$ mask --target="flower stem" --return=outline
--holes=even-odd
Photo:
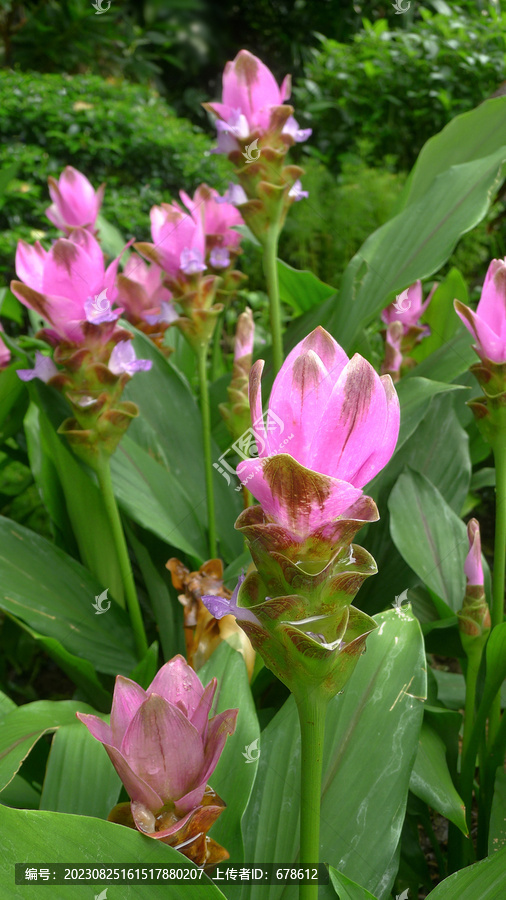
[[[281,315],[277,262],[278,244],[280,230],[278,224],[274,223],[270,227],[263,245],[263,265],[265,274],[270,305],[270,316],[272,336],[273,364],[275,375],[279,371],[283,363],[283,349]]]
[[[118,558],[121,575],[124,585],[125,594],[137,652],[140,660],[147,654],[148,646],[127,547],[120,516],[114,495],[111,476],[109,459],[103,456],[95,469],[111,528]]]
[[[322,769],[326,710],[327,699],[320,696],[317,691],[308,690],[295,697],[299,715],[301,734],[301,798],[300,821],[300,845],[299,864],[303,867],[316,865],[319,861],[320,839],[320,816]],[[299,890],[299,900],[318,900],[318,884],[301,884]]]
[[[504,597],[506,562],[506,442],[501,432],[493,445],[496,476],[496,505],[495,538],[492,596],[491,621],[491,629],[502,623],[504,616]],[[501,713],[500,694],[498,693],[492,705],[489,723],[489,743],[492,744],[499,727]]]
[[[207,344],[199,344],[197,351],[198,365],[198,371],[202,425],[204,458],[207,503],[208,523],[209,554],[210,558],[216,558],[217,554],[213,478],[211,441],[211,426],[207,371]]]
[[[468,657],[468,662],[466,676],[466,690],[464,720],[462,750],[462,756],[467,752],[470,736],[473,728],[475,713],[476,687],[481,658],[481,650],[477,653],[471,653]]]

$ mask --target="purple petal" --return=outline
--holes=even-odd
[[[182,250],[180,257],[180,268],[186,275],[195,274],[206,270],[207,267],[204,262],[203,256],[200,250],[188,248],[187,247]]]
[[[210,256],[210,263],[212,267],[217,268],[227,268],[230,264],[230,253],[226,247],[216,247],[212,249]]]
[[[484,586],[484,579],[481,555],[481,549],[480,528],[477,520],[474,518],[468,522],[467,529],[469,544],[469,552],[466,558],[464,569],[468,584]]]
[[[289,191],[288,196],[294,198],[296,202],[309,196],[309,192],[302,189],[302,184],[300,180],[297,180]]]
[[[43,355],[40,351],[36,351],[35,358],[35,367],[32,369],[23,369],[17,370],[18,377],[23,381],[27,382],[37,378],[46,383],[53,377],[58,374],[58,370],[50,356]]]
[[[108,365],[109,370],[116,375],[125,374],[132,375],[139,371],[147,371],[151,369],[153,361],[136,358],[135,352],[132,341],[121,341],[116,344],[111,353]]]

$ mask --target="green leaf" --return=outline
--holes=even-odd
[[[30,460],[44,503],[61,532],[65,533],[64,529],[69,519],[79,550],[79,554],[83,563],[95,576],[101,584],[106,585],[114,598],[120,605],[124,606],[124,587],[110,523],[99,488],[90,475],[72,453],[65,439],[56,432],[66,413],[61,403],[55,404],[55,390],[39,382],[31,390],[37,399],[37,407],[32,404],[25,419],[25,428]]]
[[[327,714],[322,794],[320,858],[338,867],[341,872],[384,900],[397,872],[397,849],[404,817],[411,770],[415,758],[426,690],[424,647],[419,625],[408,609],[392,610],[374,617],[380,627],[367,639],[367,647],[343,693],[330,702]],[[243,822],[246,859],[297,861],[299,848],[298,826],[300,795],[300,733],[295,703],[291,697],[262,733],[257,777]],[[273,885],[265,889],[266,900],[296,896],[292,888]],[[245,885],[244,898],[251,896]],[[324,897],[331,895],[319,889]]]
[[[413,793],[428,804],[431,808],[451,821],[467,836],[468,831],[466,824],[464,804],[454,786],[446,760],[446,748],[442,739],[432,727],[424,722],[420,733],[418,750],[410,781],[410,788]]]
[[[92,663],[99,671],[110,674],[128,674],[136,663],[131,631],[126,613],[114,601],[106,614],[107,626],[103,624],[101,616],[97,616],[93,607],[94,598],[104,589],[85,568],[45,539],[8,519],[0,517],[0,608],[24,622],[36,632],[59,641],[68,652]]]
[[[94,818],[44,811],[12,810],[6,807],[0,807],[0,856],[2,867],[0,878],[3,884],[9,885],[9,899],[26,900],[27,885],[15,885],[13,875],[15,863],[24,860],[35,865],[54,863],[70,863],[94,867],[92,863],[137,864],[150,867],[176,868],[182,865],[190,869],[194,866],[175,849],[126,827]],[[166,884],[149,886],[125,884],[117,888],[111,887],[111,899],[116,891],[121,900],[146,900],[147,894],[170,900],[179,900],[183,894],[186,900],[215,900],[225,897],[203,872],[196,882],[190,881],[183,886]],[[51,884],[51,900],[69,900],[69,884],[60,885]],[[30,896],[37,900],[48,898],[48,888],[31,885]],[[82,897],[91,898],[97,893],[95,885],[82,886]],[[73,885],[74,894],[81,889]]]
[[[256,761],[248,762],[244,751],[258,740],[261,734],[248,680],[246,668],[242,655],[226,642],[222,643],[197,673],[203,684],[208,683],[212,677],[218,678],[218,687],[212,711],[218,713],[228,709],[239,708],[236,730],[233,735],[228,737],[217,767],[210,780],[212,786],[228,805],[211,830],[211,836],[229,851],[231,865],[244,864],[245,860],[241,829],[241,819],[246,808],[258,767],[254,748],[249,755]]]
[[[172,473],[154,460],[147,451],[137,445],[129,436],[125,434],[115,454],[111,458],[111,472],[115,496],[122,510],[135,521],[164,540],[168,544],[198,559],[204,559],[206,555],[206,538],[199,517],[181,484]]]
[[[82,723],[76,720],[74,724],[61,726],[53,737],[41,796],[40,809],[63,813],[69,813],[106,819],[113,806],[117,804],[122,785],[121,781],[101,743],[93,737]]]
[[[425,415],[433,397],[439,394],[457,390],[463,390],[462,385],[453,385],[439,382],[420,377],[415,377],[401,380],[396,387],[401,408],[401,423],[398,441],[396,447],[396,454],[413,433]]]
[[[329,869],[330,879],[333,886],[338,894],[339,900],[376,900],[373,894],[366,890],[355,882],[352,881],[340,872],[337,871],[334,867],[330,866]]]
[[[126,242],[120,231],[99,213],[96,224],[99,234],[100,242],[105,254],[113,258],[119,256],[123,249]],[[122,258],[123,266],[129,256],[127,251]]]
[[[426,278],[439,269],[450,255],[460,235],[472,229],[486,214],[493,196],[502,182],[506,147],[501,148],[489,156],[459,165],[455,165],[438,175],[430,186],[417,201],[412,203],[370,236],[350,263],[343,276],[343,283],[328,326],[331,332],[345,348],[354,346],[361,328],[365,327],[398,293],[418,279]]]
[[[488,853],[492,854],[502,848],[506,848],[506,772],[500,768],[496,772],[494,793],[489,826]]]
[[[485,859],[480,861],[453,874],[440,883],[428,896],[427,900],[479,900],[500,900],[506,893],[506,847]]]
[[[205,524],[207,520],[202,434],[200,414],[192,393],[186,381],[148,338],[125,323],[128,328],[135,333],[135,346],[137,357],[151,359],[153,363],[151,370],[131,379],[124,392],[124,398],[137,403],[140,410],[140,417],[131,423],[128,436],[168,469],[175,481],[183,484],[193,510],[199,521]],[[234,530],[234,523],[241,510],[241,501],[239,495],[228,487],[224,479],[215,471],[214,481],[216,508],[216,519],[219,529],[221,556],[229,563],[243,551],[243,543],[240,534]],[[220,454],[218,447],[213,443],[213,460],[218,461]],[[204,553],[200,562],[208,557]],[[179,529],[183,528],[182,523],[178,523]]]
[[[289,305],[298,313],[305,312],[318,305],[332,296],[336,296],[336,289],[322,282],[310,271],[295,269],[279,259],[277,264],[279,281],[280,299]]]
[[[6,715],[2,722],[2,728],[0,732],[0,789],[6,786],[18,771],[22,763],[41,736],[55,730],[61,725],[72,725],[77,722],[76,715],[77,711],[94,714],[95,710],[87,704],[73,701],[37,701],[17,708]]]
[[[428,140],[422,149],[413,169],[401,201],[403,206],[413,203],[424,196],[436,177],[451,166],[485,157],[494,152],[500,147],[506,144],[506,97],[487,99],[475,109],[456,117],[438,134]]]
[[[468,551],[467,531],[465,525],[449,506],[439,492],[424,475],[413,471],[408,471],[400,476],[389,497],[390,527],[393,541],[401,555],[416,574],[436,595],[433,599],[441,617],[445,618],[461,608],[465,590],[464,562]]]

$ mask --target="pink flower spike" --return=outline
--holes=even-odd
[[[493,259],[489,266],[476,312],[472,310],[457,300],[453,302],[457,313],[466,327],[476,339],[476,349],[481,358],[488,359],[497,364],[506,364],[506,260]]]
[[[36,378],[46,383],[53,377],[58,374],[58,370],[51,357],[44,355],[39,351],[35,352],[35,365],[33,369],[21,369],[17,370],[17,374],[20,379],[25,382],[30,381]]]
[[[467,529],[469,545],[469,551],[465,561],[464,570],[467,580],[467,585],[475,585],[484,586],[484,580],[481,555],[481,547],[480,528],[477,520],[474,518],[468,522]]]
[[[51,177],[48,179],[50,195],[53,203],[46,211],[47,216],[53,224],[68,234],[72,228],[79,227],[93,229],[102,203],[105,184],[95,191],[88,179],[81,172],[68,165],[63,171],[58,181]]]
[[[234,350],[234,360],[235,362],[247,356],[251,356],[253,352],[254,340],[254,335],[255,329],[252,310],[248,307],[239,315],[236,332]]]
[[[143,804],[151,813],[158,814],[162,807],[176,808],[178,815],[186,814],[199,806],[205,790],[207,779],[216,766],[227,735],[234,733],[236,710],[228,710],[208,720],[216,687],[216,678],[205,689],[198,677],[181,656],[177,656],[162,667],[146,691],[128,678],[119,675],[115,684],[110,727],[96,716],[76,713],[93,736],[103,744],[132,801]]]
[[[120,341],[114,346],[109,360],[108,367],[113,374],[118,375],[125,373],[132,376],[139,371],[147,371],[151,369],[153,361],[144,359],[137,359],[132,341]]]

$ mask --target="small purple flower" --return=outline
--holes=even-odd
[[[245,579],[245,575],[241,574],[236,587],[231,598],[225,598],[214,595],[203,595],[202,600],[203,604],[216,619],[220,619],[227,615],[231,615],[235,616],[238,622],[247,621],[259,625],[261,624],[256,616],[250,610],[237,606],[237,600],[240,587]]]
[[[94,298],[91,297],[86,300],[84,306],[87,321],[95,325],[99,325],[103,323],[115,321],[123,313],[123,308],[112,310],[111,305],[107,298],[107,289],[105,289]]]
[[[162,301],[160,305],[160,312],[156,315],[145,314],[144,317],[149,325],[155,325],[161,323],[165,324],[165,323],[169,324],[177,320],[179,317],[171,302],[167,301]]]
[[[238,206],[248,201],[247,195],[241,185],[230,182],[224,196],[216,198],[216,203],[225,203],[227,202],[235,206]]]
[[[44,355],[39,351],[36,351],[35,358],[35,367],[32,369],[25,369],[17,370],[18,377],[23,381],[27,382],[37,378],[46,383],[53,377],[58,374],[58,370],[51,357]]]
[[[180,258],[180,267],[183,272],[188,275],[195,274],[205,271],[207,267],[204,262],[202,254],[199,249],[192,249],[187,247],[182,250]]]
[[[302,184],[300,180],[296,180],[289,192],[288,196],[294,198],[295,202],[300,201],[300,200],[309,196],[309,192],[302,189]]]
[[[290,115],[283,128],[282,133],[290,135],[294,140],[296,142],[304,142],[312,135],[312,128],[300,129],[298,124],[294,117]]]
[[[137,359],[132,341],[120,341],[114,346],[109,360],[108,367],[113,374],[118,375],[125,373],[131,376],[140,371],[147,371],[151,369],[153,363],[149,360],[143,359]]]
[[[230,264],[230,255],[228,249],[225,247],[216,247],[212,249],[210,256],[210,263],[213,268],[227,268]]]

